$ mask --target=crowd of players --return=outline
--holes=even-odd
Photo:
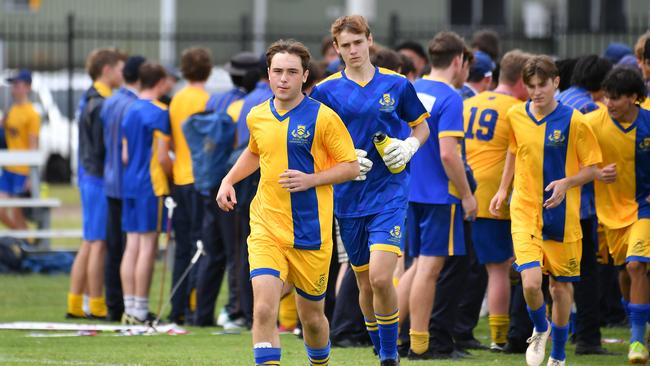
[[[209,50],[197,47],[183,50],[179,66],[185,86],[170,96],[179,77],[159,64],[112,49],[97,49],[88,56],[87,69],[93,83],[79,104],[79,184],[83,214],[83,242],[72,268],[67,317],[94,318],[138,324],[151,321],[149,294],[159,234],[166,231],[162,198],[170,194],[176,201],[171,221],[175,242],[172,282],[178,285],[167,320],[181,324],[253,328],[255,364],[280,364],[279,331],[301,327],[310,364],[327,365],[331,346],[372,346],[382,365],[398,365],[400,355],[409,359],[445,359],[469,357],[467,349],[487,348],[472,335],[486,296],[492,351],[524,353],[528,365],[540,365],[545,359],[545,342],[553,337],[548,365],[565,365],[565,343],[572,336],[578,354],[612,354],[601,346],[600,324],[628,322],[631,330],[629,362],[646,363],[645,325],[650,317],[650,303],[646,264],[650,259],[650,113],[643,108],[650,76],[650,34],[642,35],[633,50],[619,44],[609,46],[603,57],[592,55],[562,61],[513,49],[501,56],[496,33],[478,31],[469,47],[455,32],[439,32],[425,49],[416,42],[404,42],[394,50],[375,45],[364,17],[347,16],[336,19],[321,51],[322,61],[313,61],[304,45],[293,41],[276,41],[262,57],[246,52],[235,55],[226,66],[234,86],[227,92],[211,95],[205,88],[213,66]],[[206,144],[215,132],[195,128],[190,136],[185,128],[198,114],[235,124],[233,141],[218,146]],[[200,172],[207,150],[217,148],[232,154],[218,175]],[[186,280],[178,281],[188,266],[199,239],[207,251]],[[228,303],[215,320],[215,303],[227,272]]]

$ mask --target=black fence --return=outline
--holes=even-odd
[[[12,68],[27,67],[36,70],[58,70],[66,68],[83,68],[86,56],[93,49],[99,47],[114,46],[132,53],[139,53],[154,59],[158,59],[161,42],[172,41],[176,54],[189,45],[201,45],[211,49],[217,63],[224,63],[234,52],[252,49],[253,41],[261,41],[266,44],[281,38],[295,38],[307,44],[315,55],[319,54],[321,40],[329,33],[329,21],[325,18],[321,24],[267,24],[265,34],[253,34],[250,16],[245,15],[227,22],[178,24],[175,32],[169,32],[156,21],[125,22],[117,20],[99,20],[80,19],[71,14],[64,20],[46,23],[40,22],[28,24],[20,21],[7,21],[0,24],[0,49],[5,67]],[[540,38],[526,38],[522,24],[493,27],[501,36],[503,50],[518,48],[528,51],[567,57],[588,53],[601,53],[609,42],[617,41],[633,45],[637,37],[646,31],[650,20],[647,15],[641,15],[627,21],[626,32],[612,33],[563,31],[552,25],[553,31]],[[436,24],[427,19],[404,19],[393,13],[384,26],[373,27],[373,34],[377,42],[391,47],[406,39],[415,40],[425,44],[438,31],[451,29],[469,38],[479,27]]]

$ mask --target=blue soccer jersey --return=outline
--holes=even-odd
[[[598,109],[599,107],[592,97],[590,93],[585,89],[581,87],[577,86],[573,86],[563,91],[556,96],[557,101],[563,104],[579,111],[584,114],[586,114]]]
[[[122,122],[122,130],[128,153],[128,162],[124,168],[123,179],[123,198],[138,198],[155,195],[159,196],[169,193],[167,179],[158,161],[157,152],[157,138],[167,138],[171,132],[169,114],[165,106],[156,101],[140,99],[133,103],[127,112]]]
[[[409,198],[410,202],[433,204],[452,204],[460,202],[456,187],[449,181],[441,161],[439,138],[444,137],[453,137],[464,138],[463,100],[460,95],[446,82],[425,77],[416,81],[414,87],[422,103],[431,115],[427,120],[430,130],[430,136],[411,160],[412,180]]]
[[[409,179],[409,168],[397,174],[390,173],[373,144],[373,135],[377,132],[384,132],[392,138],[405,139],[411,134],[408,126],[415,127],[429,115],[418,99],[412,84],[404,76],[382,68],[376,68],[372,79],[364,86],[347,78],[345,71],[338,72],[325,79],[313,88],[311,97],[330,107],[341,117],[353,140],[355,148],[365,150],[368,158],[373,162],[373,168],[368,172],[366,181],[355,181],[343,183],[335,186],[335,213],[337,217],[361,217],[378,213],[388,209],[405,208],[407,204]]]

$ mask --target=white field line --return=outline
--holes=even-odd
[[[82,366],[142,366],[139,364],[122,364],[102,363],[87,361],[70,361],[54,360],[46,358],[28,358],[8,357],[0,355],[0,362],[24,363],[34,365],[59,365]]]

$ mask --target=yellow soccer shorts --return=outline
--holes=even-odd
[[[324,242],[320,249],[312,250],[296,249],[290,246],[281,245],[270,239],[266,240],[258,237],[258,238],[248,240],[248,249],[250,268],[250,279],[262,275],[272,275],[295,286],[297,294],[309,300],[318,301],[324,299],[328,281],[328,277],[333,245],[332,241]]]
[[[560,282],[576,282],[580,280],[580,264],[582,253],[582,240],[570,242],[560,242],[549,240],[544,240],[535,237],[527,233],[513,233],[513,246],[516,259],[513,266],[519,273],[528,268],[541,267],[543,273],[551,275],[554,279]]]
[[[624,228],[614,229],[605,228],[605,235],[610,254],[616,266],[623,266],[627,262],[633,261],[646,262],[650,262],[650,219],[640,219],[632,224]]]

